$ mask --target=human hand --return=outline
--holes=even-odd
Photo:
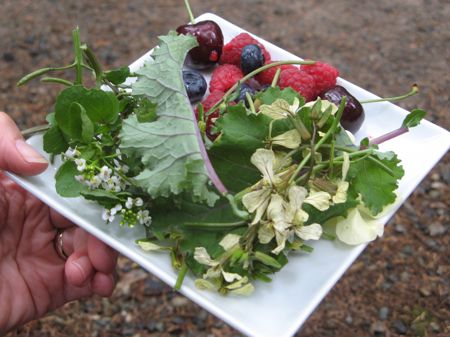
[[[22,175],[33,175],[44,171],[48,165],[47,161],[24,141],[15,123],[4,113],[0,111],[0,128],[3,132],[0,136],[0,312],[0,335],[16,326],[40,317],[70,301],[93,295],[110,296],[115,286],[114,272],[118,254],[103,243],[50,208],[6,177],[1,170],[6,170]],[[54,243],[58,230],[63,230],[63,243],[64,253],[68,256],[67,260],[60,257],[56,251]]]

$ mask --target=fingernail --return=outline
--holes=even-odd
[[[34,149],[22,139],[18,139],[15,144],[17,149],[22,156],[24,160],[28,162],[29,163],[47,163],[49,162]]]
[[[91,263],[88,257],[86,256],[81,256],[81,257],[74,261],[73,263],[77,268],[80,272],[82,276],[83,280],[86,280],[91,268]]]

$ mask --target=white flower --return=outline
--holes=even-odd
[[[293,103],[291,106],[285,99],[279,99],[275,100],[272,104],[268,105],[265,104],[260,106],[259,111],[264,114],[274,119],[282,119],[286,118],[290,115],[294,115],[297,111],[300,103],[298,99],[299,98],[295,98]]]
[[[337,186],[337,190],[335,194],[332,199],[335,204],[338,203],[344,203],[347,199],[347,191],[349,186],[349,182],[345,181],[347,176],[350,165],[349,153],[345,152],[343,154],[342,175],[342,180],[338,181]]]
[[[70,159],[74,159],[76,157],[80,155],[80,153],[76,148],[74,149],[70,147],[69,147],[64,154],[66,158]]]
[[[226,251],[230,250],[230,249],[238,244],[241,236],[239,235],[230,233],[230,234],[225,235],[223,239],[219,242],[219,245]]]
[[[102,182],[100,178],[96,175],[89,180],[90,181],[85,181],[86,185],[91,189],[94,189],[100,186],[101,182]]]
[[[261,219],[269,203],[271,193],[273,187],[281,182],[280,178],[274,174],[274,167],[276,160],[275,154],[272,150],[262,149],[257,149],[251,157],[252,164],[256,166],[262,174],[263,178],[262,182],[263,184],[262,188],[256,190],[248,193],[243,196],[242,201],[243,204],[250,213],[256,212],[252,225],[258,223]]]
[[[139,210],[137,214],[137,220],[138,220],[140,224],[144,225],[148,225],[147,226],[151,224],[152,220],[151,216],[149,215],[149,211],[147,210]]]
[[[115,215],[111,213],[111,211],[107,209],[103,209],[102,215],[102,219],[108,223],[110,223],[114,221]]]
[[[339,181],[337,185],[337,190],[335,194],[332,198],[332,199],[335,204],[340,203],[344,203],[347,199],[347,189],[348,191],[349,183],[346,181]]]
[[[331,195],[327,192],[321,191],[312,191],[309,195],[304,201],[304,202],[309,204],[321,211],[323,211],[327,210],[330,206]]]
[[[350,245],[357,245],[369,242],[377,238],[377,236],[382,237],[384,230],[384,224],[364,211],[364,209],[360,207],[356,207],[348,212],[348,216],[344,219],[340,218],[336,226],[336,234],[339,240]]]
[[[131,209],[133,206],[133,199],[130,197],[128,197],[126,203],[125,202],[125,206],[127,209]]]
[[[122,205],[118,204],[110,210],[111,214],[114,215],[121,211],[122,209]]]
[[[212,259],[206,249],[207,248],[201,247],[196,247],[194,251],[194,259],[199,263],[205,265],[214,267],[219,265],[219,262]]]
[[[134,200],[134,204],[138,207],[144,206],[143,205],[143,201],[142,199],[138,197],[139,198],[135,198]]]
[[[107,181],[110,177],[112,173],[112,170],[108,167],[105,165],[100,169],[99,178],[103,181]]]
[[[293,129],[286,132],[275,137],[273,137],[271,141],[273,145],[277,145],[285,147],[290,149],[294,149],[298,148],[301,143],[301,137],[299,133],[296,129]]]
[[[291,186],[288,191],[289,202],[285,201],[279,194],[272,194],[267,210],[267,217],[270,222],[261,225],[258,232],[258,239],[264,244],[269,242],[275,237],[278,246],[271,253],[278,254],[285,248],[286,241],[293,241],[295,235],[304,240],[318,240],[322,234],[322,227],[318,224],[312,224],[304,227],[303,223],[308,220],[309,215],[302,209],[303,202],[306,202],[308,192],[304,187],[298,186]]]
[[[324,113],[331,105],[331,113],[333,116],[337,112],[338,108],[335,104],[327,100],[321,100],[321,112]],[[303,105],[305,107],[311,107],[311,108],[317,103],[317,99],[316,101],[312,101],[308,102]]]
[[[83,175],[77,175],[73,178],[75,178],[75,180],[81,183],[84,183],[85,179]]]
[[[78,158],[80,159],[75,159],[75,163],[77,166],[77,170],[81,172],[83,172],[86,168],[86,160],[82,158]]]
[[[323,232],[322,228],[319,224],[315,223],[312,224],[307,226],[302,226],[295,229],[295,234],[302,239],[306,241],[309,240],[319,240]]]

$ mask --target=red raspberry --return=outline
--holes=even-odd
[[[224,92],[220,91],[214,91],[210,93],[201,103],[203,107],[204,113],[205,113],[210,109],[224,96]]]
[[[224,64],[226,65],[221,65],[216,68],[213,72],[211,78],[209,86],[210,92],[219,91],[225,92],[231,88],[235,83],[243,77],[243,73],[237,66],[229,64]]]
[[[319,95],[323,92],[335,86],[336,84],[336,80],[339,75],[339,71],[335,68],[329,64],[322,62],[317,62],[311,65],[302,65],[301,70],[311,75],[315,80],[315,84],[316,88],[315,91],[315,95]]]
[[[279,87],[283,89],[287,87],[291,87],[298,92],[304,97],[306,101],[310,101],[316,98],[315,91],[316,93],[315,85],[315,81],[313,77],[307,73],[301,70],[297,69],[286,69],[281,71],[280,78],[278,83]]]
[[[209,94],[201,103],[203,107],[204,114],[205,114],[224,96],[224,92],[220,91],[214,91]],[[211,129],[214,124],[215,120],[219,117],[219,109],[216,109],[215,111],[211,113],[207,118],[206,116],[206,135],[207,135],[209,139],[214,140],[217,136],[218,135],[211,134]],[[196,116],[198,120],[198,111],[197,107],[195,111],[196,115]]]
[[[269,53],[260,42],[259,42],[247,33],[241,33],[235,37],[228,43],[224,46],[222,50],[222,54],[220,60],[220,64],[233,64],[240,67],[240,61],[242,48],[247,45],[252,44],[257,44],[261,49],[264,55],[265,62],[270,61],[271,57]]]
[[[281,70],[290,69],[299,69],[293,65],[287,64],[285,65],[284,65],[272,67],[260,73],[255,76],[256,80],[261,84],[271,84],[276,73],[277,69],[281,68]],[[269,61],[264,64],[268,64],[276,62],[274,61]]]

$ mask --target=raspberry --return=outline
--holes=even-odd
[[[228,43],[224,46],[222,50],[222,54],[220,60],[220,64],[233,64],[240,67],[241,54],[242,48],[247,45],[251,44],[255,44],[259,46],[263,53],[265,61],[270,61],[271,57],[263,45],[247,33],[241,33],[235,37]]]
[[[322,62],[317,62],[311,65],[302,65],[301,70],[307,73],[313,77],[315,81],[315,95],[319,95],[323,92],[335,86],[336,84],[336,80],[339,75],[339,71],[335,68],[329,64]]]
[[[260,73],[255,76],[256,80],[261,84],[271,84],[278,68],[281,68],[281,70],[288,69],[299,69],[293,65],[285,64],[287,65],[284,65],[272,67]],[[275,61],[270,61],[265,63],[265,65],[269,64],[274,62]]]
[[[243,73],[237,66],[229,64],[219,66],[213,71],[209,86],[210,92],[219,91],[225,92],[231,88],[235,83],[243,77]]]
[[[315,94],[316,90],[315,81],[313,77],[307,73],[301,70],[297,69],[286,69],[281,71],[280,77],[278,85],[283,89],[287,87],[291,87],[298,92],[304,97],[306,101],[310,101],[317,97]]]
[[[205,114],[223,97],[225,93],[221,91],[214,91],[209,94],[200,104],[202,104],[204,113]],[[206,134],[210,140],[214,140],[218,135],[211,134],[211,129],[214,124],[215,120],[219,117],[219,109],[217,109],[209,115],[206,119]],[[195,112],[198,121],[198,110],[196,107]]]
[[[214,91],[210,93],[201,103],[203,105],[203,109],[205,113],[210,109],[224,96],[224,92],[220,91]]]

